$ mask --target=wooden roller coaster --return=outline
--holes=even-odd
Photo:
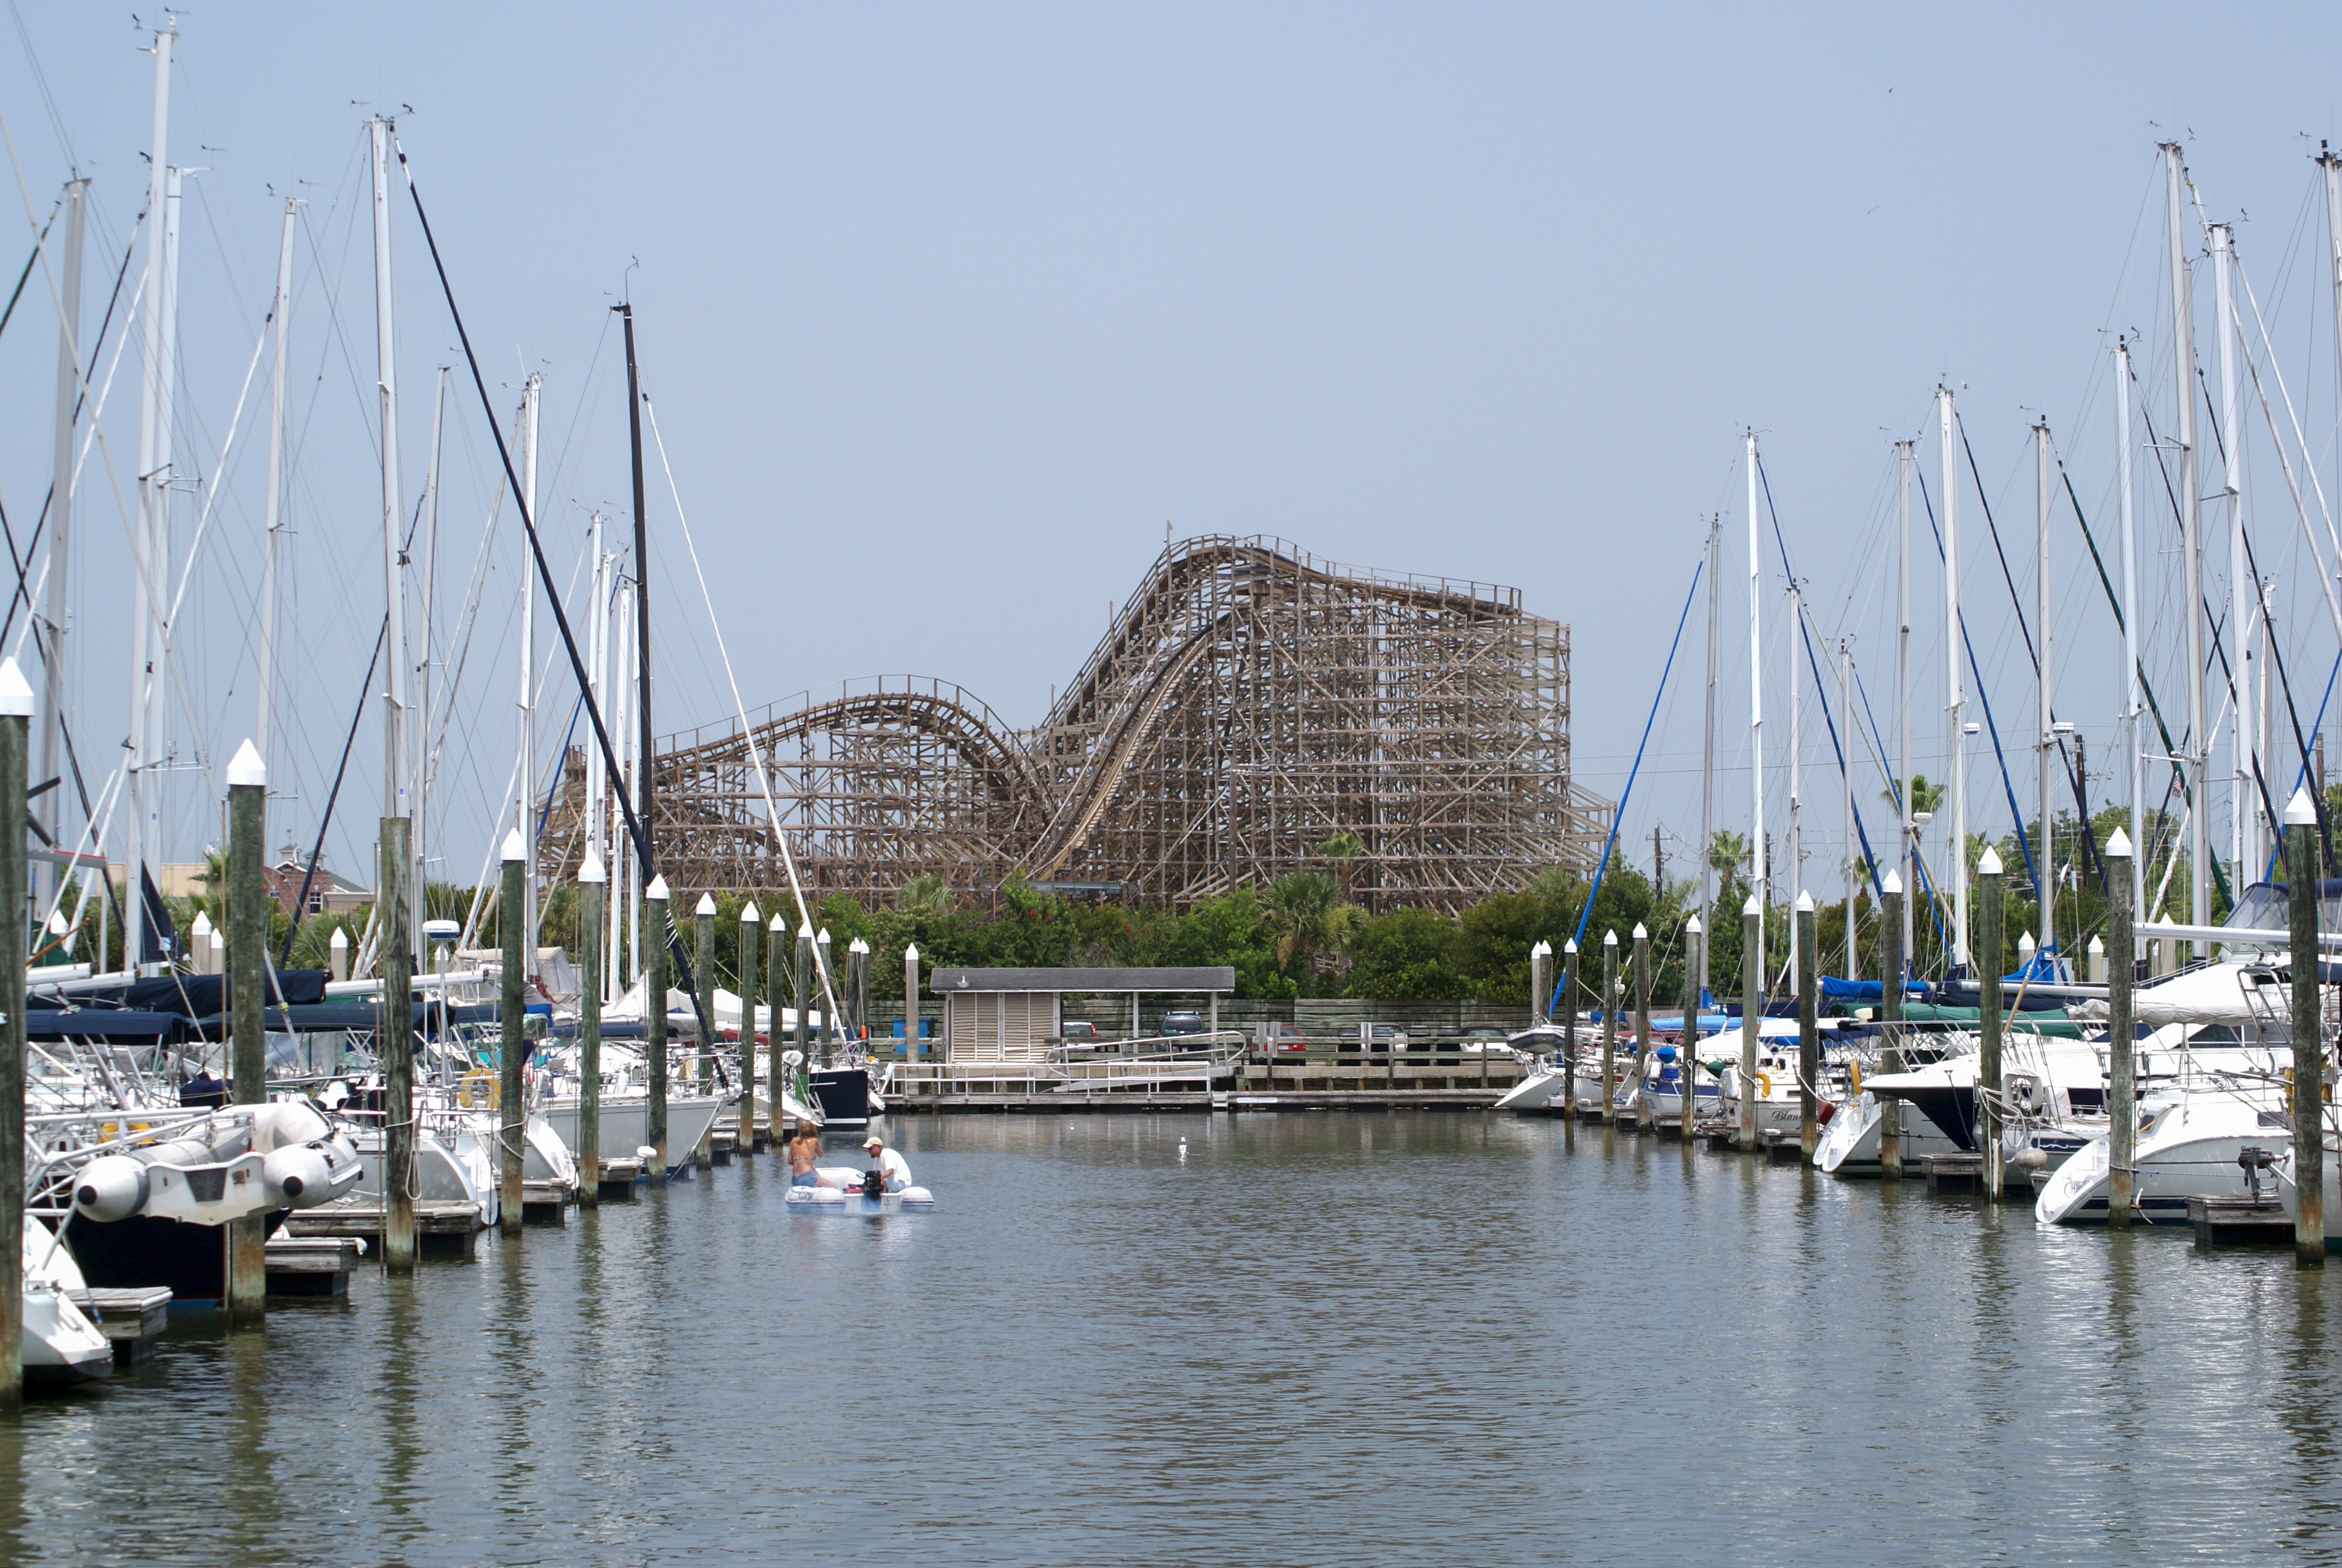
[[[1279,539],[1204,537],[1168,546],[1041,726],[1016,730],[958,686],[902,676],[857,681],[662,741],[655,772],[658,864],[677,891],[765,890],[782,883],[757,757],[809,892],[881,901],[922,873],[978,896],[1010,876],[1176,905],[1298,869],[1329,869],[1320,845],[1345,832],[1358,844],[1343,874],[1352,897],[1374,910],[1413,905],[1454,910],[1556,865],[1592,870],[1612,807],[1570,779],[1568,628],[1524,612],[1516,588],[1361,571],[1319,560]],[[584,767],[575,756],[540,847],[547,877],[572,876],[584,850]]]

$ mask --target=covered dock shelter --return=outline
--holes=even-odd
[[[930,974],[929,992],[944,999],[944,1058],[948,1061],[1031,1060],[1042,1058],[1063,1034],[1064,998],[1069,995],[1128,995],[1135,1034],[1144,996],[1171,994],[1203,997],[1209,1024],[1216,1030],[1219,997],[1235,990],[1234,970],[1228,966],[1194,967],[1086,967],[987,969],[938,968]]]

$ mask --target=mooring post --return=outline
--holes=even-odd
[[[816,936],[817,961],[813,982],[816,993],[823,997],[823,1021],[820,1037],[821,1061],[825,1069],[835,1066],[835,1050],[838,1036],[838,1020],[834,1004],[836,988],[836,973],[832,965],[831,938],[827,927],[823,927]]]
[[[1530,949],[1530,1014],[1529,1022],[1532,1029],[1546,1021],[1547,998],[1549,994],[1547,984],[1547,964],[1552,951],[1549,943],[1541,939]]]
[[[237,1104],[263,1104],[267,1100],[264,951],[265,941],[264,891],[265,766],[255,745],[247,739],[228,765],[228,901],[232,1097]],[[232,1221],[228,1232],[227,1310],[230,1327],[259,1325],[265,1319],[266,1289],[265,1216],[256,1212]]]
[[[25,1092],[27,1050],[25,904],[28,890],[25,825],[27,820],[29,730],[35,696],[14,658],[0,658],[0,820],[12,826],[0,835],[0,891],[16,910],[12,936],[0,945],[0,1147],[9,1157],[0,1160],[0,1278],[11,1287],[0,1292],[0,1408],[12,1408],[22,1402],[22,1358],[25,1180]],[[125,951],[125,968],[135,967],[136,954]]]
[[[385,1080],[384,1147],[385,1265],[393,1273],[413,1271],[418,1249],[414,1192],[416,1139],[414,1072],[415,1058],[407,950],[408,869],[411,863],[411,820],[405,817],[385,817],[380,820],[376,902],[380,932],[376,1041]],[[517,905],[505,903],[499,908],[499,924],[519,922]]]
[[[2295,1181],[2297,1200],[2296,1268],[2323,1269],[2327,1253],[2323,1210],[2325,1145],[2323,1073],[2327,1066],[2319,969],[2319,882],[2317,875],[2317,810],[2305,789],[2297,789],[2282,812],[2286,839],[2290,925],[2291,1030],[2293,1055]]]
[[[1880,953],[1882,993],[1879,1017],[1882,1025],[1880,1070],[1885,1075],[1902,1071],[1901,1029],[1905,958],[1902,940],[1903,887],[1898,872],[1889,869],[1882,885]],[[1901,1172],[1900,1144],[1900,1101],[1879,1095],[1879,1157],[1883,1179],[1898,1179]]]
[[[1679,1091],[1680,1094],[1679,1133],[1687,1145],[1694,1133],[1696,1109],[1696,1048],[1699,1036],[1699,1022],[1702,1000],[1699,977],[1702,970],[1702,945],[1706,938],[1700,918],[1694,913],[1686,921],[1684,988],[1684,1021],[1678,1042]]]
[[[1809,1165],[1818,1143],[1817,1096],[1816,1088],[1820,1071],[1818,1024],[1818,968],[1816,906],[1808,891],[1800,890],[1795,907],[1795,938],[1798,969],[1800,1148],[1805,1160]]]
[[[752,898],[740,911],[738,930],[740,1017],[739,1040],[740,1099],[736,1120],[738,1131],[736,1158],[745,1160],[752,1158],[758,1140],[755,1105],[755,1015],[756,1001],[758,958],[763,940],[763,923],[760,911]]]
[[[646,1011],[646,1054],[648,1081],[646,1116],[646,1142],[655,1150],[653,1181],[664,1182],[669,1171],[668,1125],[667,979],[670,889],[661,873],[644,890],[641,940]]]
[[[1646,925],[1639,920],[1632,932],[1634,980],[1636,997],[1636,1123],[1642,1128],[1652,1125],[1653,1114],[1650,1099],[1641,1091],[1641,1077],[1651,1070],[1653,1046],[1650,1024],[1650,993],[1651,982],[1649,935]]]
[[[916,1069],[918,1060],[920,959],[916,944],[906,945],[904,962],[905,1002],[904,1007],[906,1064],[906,1075]],[[934,1091],[940,1095],[942,1089],[941,1070],[939,1064],[936,1070]]]
[[[1753,892],[1744,905],[1742,972],[1743,1004],[1738,1093],[1739,1109],[1737,1147],[1746,1153],[1757,1148],[1757,1094],[1756,1068],[1757,1043],[1763,1015],[1762,904]]]
[[[520,912],[525,908],[527,849],[518,829],[509,831],[501,850],[500,931],[501,937],[499,1132],[498,1139],[499,1233],[518,1237],[524,1223],[524,1162],[525,1111],[523,1070],[526,1057],[525,983],[529,936]]]
[[[1577,1112],[1578,1018],[1578,944],[1574,937],[1566,940],[1564,950],[1564,980],[1562,988],[1566,1084],[1565,1094],[1566,1115],[1574,1123]]]
[[[2106,845],[2108,900],[2105,939],[2107,965],[2109,1050],[2108,1063],[2109,1168],[2107,1224],[2115,1228],[2128,1228],[2135,1202],[2136,1079],[2133,992],[2137,975],[2134,913],[2131,907],[2133,846],[2126,831],[2117,826]]]
[[[600,1068],[603,946],[602,911],[606,869],[596,849],[589,844],[578,874],[578,937],[581,951],[581,986],[579,1006],[580,1097],[577,1147],[574,1152],[579,1177],[579,1204],[585,1208],[598,1207],[600,1171]]]
[[[1987,844],[1977,863],[1975,900],[1978,923],[1976,967],[1979,1005],[1979,1049],[1977,1135],[1983,1160],[1983,1178],[1987,1197],[1997,1199],[2000,1196],[2002,1168],[2001,1129],[2005,1115],[2001,1098],[2004,1030],[2000,981],[2004,940],[2003,866],[1994,848]]]
[[[696,1004],[696,1088],[703,1093],[710,1092],[714,1080],[715,1051],[716,928],[717,907],[711,893],[705,892],[695,909]]]
[[[812,1060],[809,1019],[811,1010],[813,930],[808,918],[801,922],[796,937],[794,993],[795,1008],[794,1047],[809,1068]]]
[[[766,1034],[767,1076],[770,1121],[768,1141],[776,1148],[784,1142],[786,1099],[789,1085],[783,1042],[783,989],[786,970],[787,927],[785,916],[776,910],[768,922],[766,973],[768,1018]]]
[[[1617,1014],[1620,991],[1618,974],[1618,940],[1615,929],[1606,930],[1604,940],[1604,960],[1602,1010],[1602,1038],[1600,1060],[1599,1118],[1606,1129],[1615,1124],[1616,1115],[1614,1083]]]

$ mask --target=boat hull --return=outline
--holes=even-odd
[[[849,1191],[827,1187],[790,1187],[786,1193],[786,1211],[792,1215],[806,1218],[871,1218],[893,1213],[930,1211],[936,1207],[932,1194],[926,1188],[914,1186],[874,1198],[864,1195],[858,1189]]]

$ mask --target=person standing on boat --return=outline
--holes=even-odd
[[[873,1169],[880,1174],[884,1190],[892,1192],[900,1191],[911,1185],[912,1179],[906,1161],[900,1153],[886,1147],[882,1139],[874,1133],[866,1140],[864,1147],[873,1161]]]

